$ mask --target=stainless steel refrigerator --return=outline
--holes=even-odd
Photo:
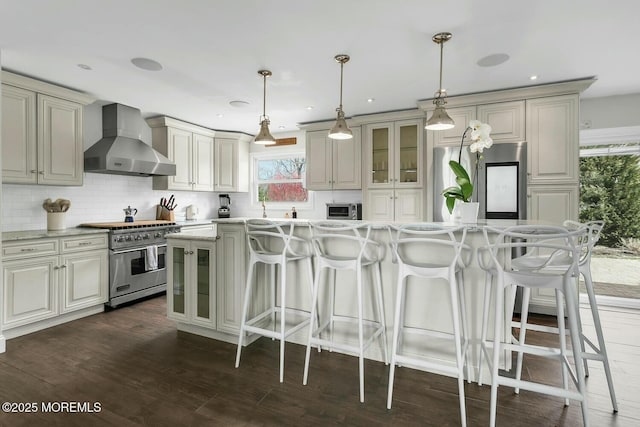
[[[474,184],[473,201],[480,202],[478,219],[526,219],[527,193],[527,172],[526,141],[516,143],[494,143],[489,149],[485,149],[479,164],[477,182],[473,176]],[[459,145],[448,147],[435,147],[434,152],[434,221],[451,221],[452,219],[447,209],[444,198],[441,194],[444,188],[455,185],[455,176],[449,166],[449,160],[458,160],[459,152]],[[469,153],[468,145],[463,147],[461,158],[461,163],[470,174],[474,174],[476,157],[475,153]]]

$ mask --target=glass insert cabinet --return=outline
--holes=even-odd
[[[215,244],[207,241],[189,241],[173,240],[169,245],[168,270],[167,303],[168,317],[176,320],[187,321],[204,326],[215,327],[216,318],[215,307]]]
[[[423,140],[423,125],[421,119],[371,124],[366,126],[366,164],[368,169],[366,187],[371,188],[415,188],[422,187],[423,164],[422,160]]]

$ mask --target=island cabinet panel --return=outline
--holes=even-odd
[[[217,330],[235,335],[239,333],[247,270],[246,251],[246,239],[244,225],[238,224],[218,224],[218,241],[217,272],[218,319]]]

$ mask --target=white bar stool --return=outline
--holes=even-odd
[[[433,224],[408,224],[398,227],[393,227],[395,234],[391,242],[394,258],[399,265],[397,283],[391,363],[389,377],[387,408],[391,409],[396,364],[420,367],[424,369],[457,377],[458,383],[460,406],[461,425],[466,426],[466,416],[464,386],[465,364],[467,377],[470,381],[469,365],[466,361],[468,346],[468,330],[463,281],[463,271],[470,260],[472,249],[464,243],[467,232],[466,227],[450,227]],[[407,280],[410,276],[425,279],[441,279],[437,281],[431,280],[427,282],[423,281],[411,286],[443,286],[442,280],[447,282],[450,301],[453,332],[451,333],[412,327],[405,325],[405,309]],[[452,366],[440,362],[427,360],[414,355],[403,354],[401,348],[403,333],[414,333],[434,338],[443,338],[454,341],[456,365]]]
[[[585,286],[587,293],[598,345],[594,344],[583,332],[581,322],[579,322],[582,354],[585,372],[585,376],[589,377],[588,360],[595,360],[603,363],[611,401],[614,413],[618,411],[618,406],[610,367],[596,300],[591,273],[591,255],[594,247],[598,240],[605,221],[592,221],[584,223],[568,220],[562,224],[570,230],[586,229],[588,233],[588,240],[586,245],[582,245],[582,250],[578,263],[580,273],[584,278]],[[527,289],[523,295],[523,303],[520,322],[514,322],[512,326],[520,328],[520,338],[523,343],[528,329],[552,333],[558,333],[560,328],[527,324],[528,312],[528,304],[531,290]],[[525,269],[533,265],[540,265],[540,261],[533,254],[527,254],[512,260],[512,266],[519,269]],[[564,268],[571,260],[555,257],[550,264],[545,266],[545,269],[551,269]],[[522,367],[522,353],[519,352],[516,371],[516,377],[520,378]],[[580,317],[579,304],[576,311]],[[577,287],[574,294],[578,295]],[[576,304],[580,299],[576,298]]]
[[[386,325],[384,314],[380,263],[384,257],[385,247],[371,239],[371,226],[337,221],[324,221],[311,224],[312,232],[312,241],[317,261],[313,289],[311,320],[304,367],[303,385],[307,384],[311,350],[311,346],[318,346],[319,351],[322,346],[343,351],[350,354],[357,354],[359,359],[359,388],[360,402],[364,402],[364,353],[377,338],[382,337],[381,346],[385,363],[388,363],[386,332]],[[348,283],[336,283],[336,274],[337,270],[352,270],[356,272],[357,317],[335,314],[335,286],[346,287]],[[321,315],[316,322],[322,270],[332,270],[334,274],[328,297],[328,314],[323,321]],[[364,292],[363,271],[367,268],[373,269],[374,281],[370,284],[373,288],[373,304],[376,320],[364,319]],[[357,323],[358,344],[354,345],[348,342],[333,340],[336,323]],[[371,331],[365,339],[365,327]]]
[[[578,263],[582,247],[586,243],[587,229],[569,232],[565,228],[549,226],[514,226],[502,230],[485,226],[483,230],[486,245],[478,253],[478,263],[488,273],[486,285],[481,338],[481,353],[479,359],[479,379],[483,372],[482,357],[486,356],[491,372],[490,426],[496,425],[497,389],[500,384],[514,387],[517,393],[519,388],[564,398],[566,406],[569,399],[580,400],[584,425],[589,426],[582,357],[578,306],[576,302],[575,285],[579,274]],[[515,287],[532,288],[550,288],[555,290],[558,314],[559,349],[526,344],[523,336],[513,337],[507,342],[501,342],[505,304],[509,303],[508,320],[513,317]],[[500,375],[499,369],[500,355],[510,351],[524,353],[545,357],[561,362],[562,369],[562,387]],[[539,263],[518,269],[512,265],[511,255],[514,250],[534,254]],[[490,301],[488,297],[492,292],[495,309],[493,338],[490,343],[487,339]],[[573,351],[567,350],[564,317],[563,295],[566,300],[569,331]],[[571,261],[562,268],[544,269],[556,259],[563,259]],[[572,353],[576,367],[574,373],[568,358]],[[578,391],[569,389],[568,376],[572,380]],[[505,301],[505,291],[509,291],[509,300]],[[503,327],[512,327],[510,322]],[[493,348],[490,355],[488,347]],[[503,265],[502,259],[508,260]]]
[[[313,281],[312,250],[308,240],[293,235],[294,223],[280,224],[268,220],[256,219],[246,221],[246,233],[250,255],[246,286],[236,358],[235,367],[239,367],[242,347],[246,333],[253,333],[280,340],[280,382],[283,382],[284,374],[285,341],[287,337],[301,329],[309,323],[309,311],[286,307],[287,282],[287,263],[297,261],[301,261],[307,264],[310,292]],[[257,279],[254,283],[254,272],[256,263],[260,263],[272,266],[271,283],[271,305],[262,312],[247,320],[253,289],[257,284]],[[276,280],[276,266],[280,266],[280,306],[276,302],[277,289]],[[286,314],[294,315],[303,319],[287,329]],[[278,318],[279,314],[279,328],[276,329]],[[283,231],[288,227],[288,232]]]

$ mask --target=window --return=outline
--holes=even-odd
[[[259,204],[263,201],[271,203],[284,203],[288,207],[293,203],[297,206],[303,207],[309,203],[309,193],[304,185],[305,167],[304,153],[282,153],[274,155],[254,154],[253,188],[252,203]]]

